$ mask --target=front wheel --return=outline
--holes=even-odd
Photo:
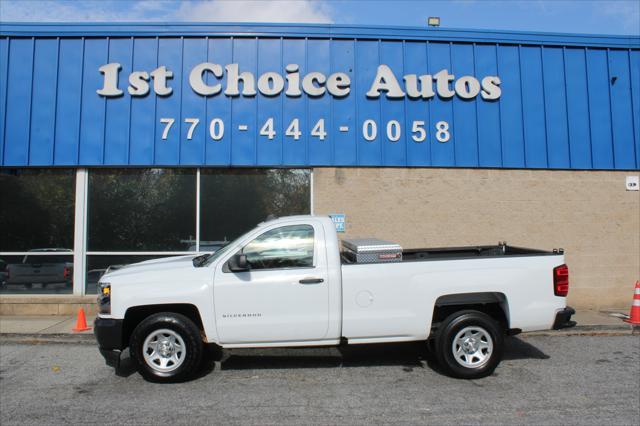
[[[501,360],[503,349],[503,333],[502,326],[492,318],[481,312],[470,310],[457,312],[447,317],[441,326],[436,338],[436,354],[441,367],[453,377],[467,379],[476,379],[491,375]]]
[[[190,319],[183,315],[175,313],[159,313],[151,316],[142,321],[133,331],[130,341],[130,351],[132,356],[138,364],[140,373],[148,380],[158,382],[175,382],[184,380],[193,374],[199,366],[202,355],[203,346],[198,328]]]

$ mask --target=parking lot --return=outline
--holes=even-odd
[[[200,376],[187,383],[162,385],[145,382],[126,361],[118,376],[105,364],[93,344],[54,344],[16,343],[5,340],[0,343],[0,421],[3,425],[32,423],[43,424],[83,423],[192,424],[216,423],[265,424],[387,424],[391,423],[428,424],[637,424],[640,419],[640,337],[627,336],[526,336],[509,339],[504,361],[490,378],[473,381],[456,380],[441,375],[419,345],[392,345],[329,349],[238,350],[225,354],[221,363],[208,362]]]

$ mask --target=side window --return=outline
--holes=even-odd
[[[294,225],[292,226],[285,226],[268,231],[264,233],[246,245],[242,251],[246,256],[251,268],[255,270],[264,269],[304,267],[313,267],[314,241],[314,231],[312,226],[308,225]]]

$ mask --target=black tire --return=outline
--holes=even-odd
[[[177,313],[164,312],[149,316],[140,323],[134,330],[130,339],[130,350],[131,356],[137,364],[141,375],[147,380],[155,382],[178,382],[186,380],[196,372],[201,362],[203,347],[200,331],[196,325],[187,317]],[[184,344],[178,346],[184,351],[178,366],[173,369],[171,365],[163,368],[171,369],[163,371],[161,365],[146,360],[143,352],[146,339],[154,334],[158,335],[159,330],[169,330],[168,336],[179,336]],[[178,355],[179,350],[173,350]],[[152,350],[152,355],[156,352]],[[150,364],[154,363],[155,367]]]
[[[435,340],[435,351],[438,362],[445,373],[455,378],[470,379],[476,379],[486,377],[492,374],[502,359],[504,340],[504,332],[501,324],[489,316],[481,312],[473,310],[463,310],[452,314],[444,320],[440,327]],[[454,339],[463,331],[473,339],[468,354],[461,345],[454,346]],[[456,354],[456,348],[460,350],[458,358]],[[480,348],[480,341],[485,348]]]

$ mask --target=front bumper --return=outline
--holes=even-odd
[[[571,320],[571,316],[575,314],[575,310],[571,307],[567,307],[562,310],[557,312],[555,320],[553,325],[553,329],[556,330],[574,327],[578,322]]]
[[[99,347],[99,351],[105,359],[107,365],[115,368],[119,367],[121,353],[124,348],[123,337],[123,320],[119,319],[113,319],[97,317],[94,322],[94,331]]]

